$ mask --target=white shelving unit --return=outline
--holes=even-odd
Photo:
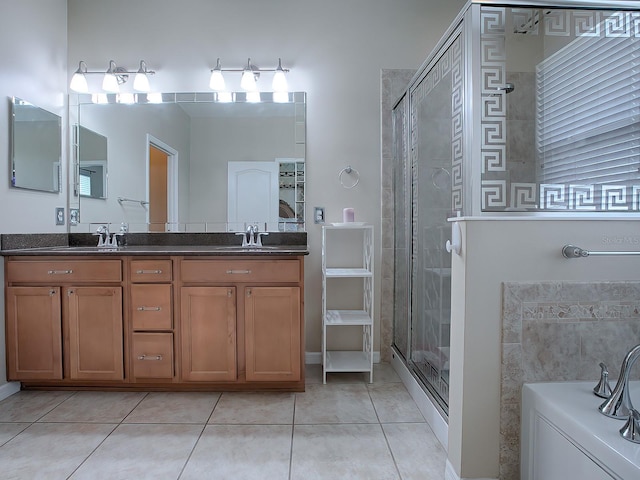
[[[373,295],[374,291],[373,264],[373,226],[361,223],[347,223],[322,226],[322,345],[323,383],[326,383],[326,373],[331,372],[362,372],[369,373],[369,383],[373,382]],[[332,349],[328,339],[328,331],[350,326],[362,326],[362,348],[357,350]],[[329,291],[333,281],[339,289],[341,279],[359,279],[362,295],[355,299],[351,299],[347,308],[342,306],[336,307]],[[361,251],[351,256],[353,248]]]

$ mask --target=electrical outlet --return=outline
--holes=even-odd
[[[75,226],[79,224],[80,220],[80,213],[79,208],[72,208],[70,209],[69,210],[69,221],[70,225]]]
[[[314,223],[317,224],[324,224],[325,222],[325,208],[323,207],[314,207]]]
[[[62,207],[56,207],[55,210],[55,224],[58,225],[64,225],[65,223],[65,209]]]

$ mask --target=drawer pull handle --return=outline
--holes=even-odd
[[[155,307],[141,306],[136,308],[139,311],[161,311],[161,307]]]
[[[47,273],[51,275],[61,275],[72,274],[73,272],[73,270],[49,270]]]
[[[141,354],[143,355],[137,356],[138,360],[147,361],[159,361],[163,359],[163,356],[161,355],[151,355],[149,356],[145,354]]]
[[[252,273],[251,270],[227,270],[226,273],[229,274],[250,274]]]
[[[161,274],[164,272],[160,269],[156,270],[138,270],[137,269],[136,274]]]

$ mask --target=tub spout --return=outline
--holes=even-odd
[[[640,355],[640,345],[637,345],[628,352],[623,361],[621,366],[619,378],[613,391],[608,399],[599,406],[599,411],[606,416],[621,419],[627,419],[632,413],[633,407],[629,393],[629,382],[630,370]]]

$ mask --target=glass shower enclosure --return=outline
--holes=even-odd
[[[640,41],[640,11],[628,10],[633,2],[610,1],[598,6],[567,0],[554,3],[512,1],[501,5],[472,1],[458,17],[415,76],[393,110],[394,156],[394,230],[395,236],[393,346],[445,415],[448,408],[451,300],[451,255],[444,248],[446,240],[451,238],[451,219],[456,216],[529,215],[550,212],[585,212],[640,213],[640,84],[638,80]]]

